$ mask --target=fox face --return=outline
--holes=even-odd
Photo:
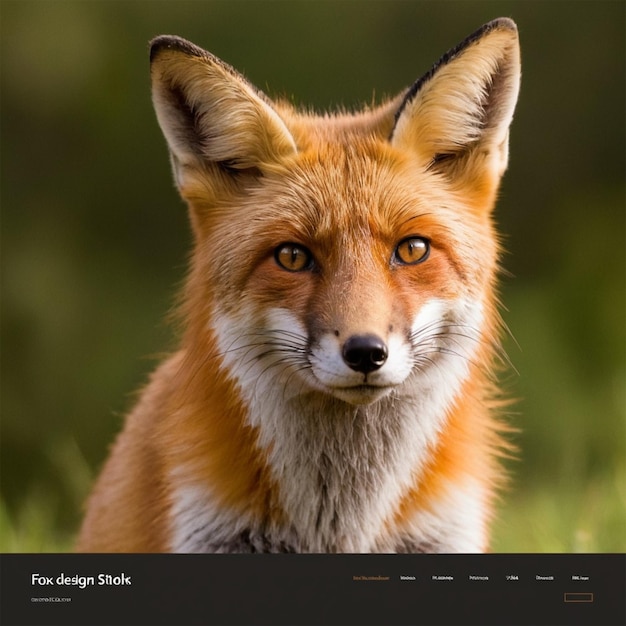
[[[160,36],[151,43],[151,72],[154,108],[169,148],[175,183],[188,206],[195,242],[181,310],[185,330],[179,351],[157,370],[119,439],[93,496],[81,543],[83,549],[110,550],[361,552],[472,552],[485,550],[494,493],[501,476],[496,460],[504,441],[497,421],[493,370],[498,358],[499,319],[495,292],[499,249],[491,215],[508,156],[508,133],[519,88],[520,68],[517,29],[509,19],[491,21],[445,55],[424,77],[379,106],[353,113],[316,116],[267,97],[222,60],[178,37]],[[114,510],[124,518],[108,519]]]
[[[233,279],[221,280],[219,264],[212,283],[219,284],[219,296],[213,299],[216,338],[228,370],[241,372],[243,388],[254,388],[264,376],[276,381],[282,393],[321,393],[353,405],[368,405],[390,394],[397,396],[418,386],[431,385],[431,376],[442,376],[454,360],[463,369],[481,344],[483,293],[492,277],[486,268],[493,268],[496,250],[488,225],[466,223],[456,236],[459,211],[445,188],[429,191],[442,175],[434,172],[413,173],[413,164],[377,141],[369,141],[358,151],[339,145],[325,151],[325,161],[293,163],[289,175],[266,181],[231,216],[234,233],[218,231],[214,244],[218,250],[221,242],[234,242],[248,257],[245,263],[234,258],[227,261]],[[227,259],[228,251],[217,257]]]

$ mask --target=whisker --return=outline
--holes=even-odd
[[[451,356],[460,359],[476,367],[481,367],[481,363],[474,358],[474,351],[471,346],[477,346],[485,341],[478,329],[469,324],[444,320],[434,320],[410,333],[409,338],[412,347],[414,368],[435,367],[440,368],[442,364],[433,356],[438,354]]]

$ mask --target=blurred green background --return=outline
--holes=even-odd
[[[1,1],[2,419],[0,550],[36,552],[70,550],[87,491],[137,390],[159,357],[176,339],[165,320],[184,275],[190,237],[185,210],[172,185],[166,149],[150,104],[147,42],[158,33],[180,34],[215,53],[247,75],[259,88],[322,109],[390,96],[414,81],[445,51],[490,18],[509,15],[519,23],[523,54],[523,87],[511,138],[511,160],[497,212],[507,251],[502,288],[505,318],[515,340],[507,338],[507,350],[517,371],[504,376],[504,385],[518,401],[510,411],[520,455],[511,465],[512,481],[495,527],[494,550],[513,552],[626,551],[625,168],[625,2],[369,1],[84,2],[5,0]]]

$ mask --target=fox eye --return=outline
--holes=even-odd
[[[397,262],[404,265],[411,265],[420,263],[424,261],[428,258],[430,250],[430,245],[427,239],[420,237],[408,237],[400,242],[397,246],[394,255]]]
[[[303,246],[292,243],[283,243],[275,249],[274,256],[276,261],[279,266],[288,271],[295,272],[303,271],[311,269],[313,261],[312,256],[309,250]]]

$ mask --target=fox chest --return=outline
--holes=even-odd
[[[173,552],[190,553],[366,553],[370,552],[407,553],[421,553],[447,551],[448,547],[438,539],[424,533],[404,531],[398,532],[388,529],[383,532],[373,533],[368,531],[367,524],[360,529],[358,523],[343,524],[337,517],[336,512],[312,511],[315,518],[311,527],[297,527],[293,524],[278,525],[267,521],[261,521],[245,514],[230,512],[218,509],[197,489],[191,489],[181,497],[179,503],[172,510],[172,523],[171,548]]]

